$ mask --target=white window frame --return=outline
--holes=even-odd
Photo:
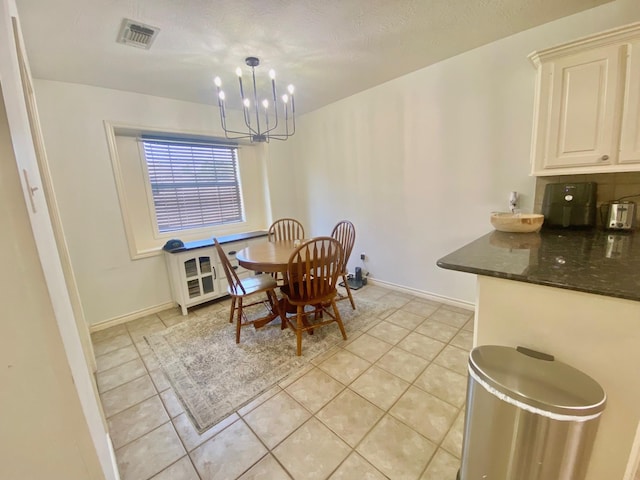
[[[134,140],[142,135],[182,137],[223,142],[224,139],[214,138],[201,132],[181,131],[175,128],[159,128],[121,123],[104,120],[106,138],[114,176],[115,188],[122,216],[123,230],[130,258],[136,260],[161,255],[163,246],[170,238],[178,238],[185,242],[200,241],[219,236],[266,230],[270,223],[271,213],[267,161],[268,154],[263,144],[255,145],[238,144],[238,166],[245,218],[245,222],[187,231],[160,234],[155,226],[155,211],[150,209],[148,193],[150,186],[145,173],[146,161],[140,153],[139,144]],[[121,142],[124,138],[127,143],[123,146]]]

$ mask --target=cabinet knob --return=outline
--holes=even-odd
[[[602,156],[600,160],[603,161],[607,161],[609,158],[609,156],[605,154],[605,155]]]

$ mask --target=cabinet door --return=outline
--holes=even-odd
[[[213,293],[217,290],[215,280],[215,264],[212,263],[212,258],[209,256],[198,256],[198,263],[200,271],[201,295],[209,295]]]
[[[184,274],[187,290],[187,298],[195,298],[201,295],[201,291],[200,287],[198,267],[197,257],[195,258],[190,258],[183,262]]]
[[[640,40],[629,43],[627,54],[627,72],[625,86],[625,94],[623,106],[623,116],[621,132],[621,140],[619,158],[619,163],[640,163]]]
[[[616,161],[616,126],[619,120],[619,83],[621,79],[621,46],[615,45],[572,55],[558,59],[551,64],[552,76],[547,145],[545,151],[544,168],[548,168],[587,165],[607,165]]]
[[[201,253],[198,255],[194,255],[182,261],[182,265],[186,290],[186,303],[190,305],[198,303],[198,299],[212,298],[218,295],[218,287],[216,275],[216,264],[213,263],[212,256],[206,253]]]

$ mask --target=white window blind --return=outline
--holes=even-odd
[[[158,229],[160,233],[193,229],[240,222],[244,221],[244,216],[237,164],[237,147],[233,146],[174,140],[142,138],[155,210]]]

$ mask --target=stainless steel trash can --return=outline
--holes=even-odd
[[[545,354],[524,348],[488,345],[474,348],[470,354],[463,445],[459,480],[582,480],[585,475],[600,417],[606,402],[605,392],[596,381],[584,373]]]

